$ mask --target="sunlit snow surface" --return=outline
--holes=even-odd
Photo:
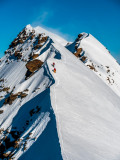
[[[96,75],[97,75],[119,96],[120,96],[120,67],[118,63],[116,61],[111,55],[109,51],[96,39],[90,34],[86,35],[86,33],[83,33],[83,37],[77,42],[78,44],[78,48],[82,48],[84,56],[86,57],[86,61],[85,65],[87,66],[89,65],[94,67],[95,71],[93,70]],[[66,47],[72,52],[74,52],[75,42]]]
[[[16,126],[17,131],[21,131],[20,137],[21,141],[21,147],[17,149],[14,149],[14,156],[15,160],[19,159],[22,160],[63,160],[120,160],[120,105],[119,90],[115,87],[111,88],[104,80],[104,78],[100,78],[83,63],[77,58],[69,50],[64,47],[66,42],[64,39],[61,45],[62,38],[59,37],[39,27],[38,26],[35,30],[36,37],[40,33],[45,32],[46,35],[49,36],[47,42],[39,49],[35,53],[40,55],[36,58],[43,61],[44,63],[41,68],[37,71],[29,78],[25,81],[25,75],[27,70],[25,66],[27,63],[20,60],[12,59],[11,60],[8,54],[1,59],[0,66],[0,79],[4,77],[5,81],[0,83],[1,87],[10,87],[10,92],[14,93],[22,92],[28,89],[26,97],[22,99],[18,97],[11,105],[3,105],[5,98],[9,96],[9,93],[4,92],[0,92],[1,99],[0,104],[0,109],[5,111],[0,116],[0,121],[1,127],[5,130],[14,131]],[[120,68],[119,66],[107,51],[90,35],[90,36],[83,39],[80,44],[90,59],[97,64],[104,63],[105,66],[109,65],[114,71],[119,72]],[[23,55],[27,60],[32,50],[31,45],[34,42],[35,38],[31,41],[26,41],[23,45]],[[39,106],[41,110],[38,114],[34,114],[31,118],[30,112],[33,107],[36,111],[36,106]],[[28,33],[33,30],[29,24],[26,29]],[[53,62],[55,63],[56,73],[53,72]],[[118,77],[116,75],[116,81],[119,88],[120,82],[117,82]],[[2,139],[5,135],[4,131],[0,136]],[[7,58],[10,59],[8,64],[6,62]],[[105,71],[101,69],[102,74],[103,76]],[[26,150],[24,150],[24,146],[26,146]],[[95,52],[95,57],[92,53]],[[6,134],[9,138],[9,133]],[[8,150],[13,151],[13,148]],[[25,124],[29,121],[28,125]],[[28,48],[28,50],[24,49]]]

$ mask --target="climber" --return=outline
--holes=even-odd
[[[56,68],[54,68],[53,72],[56,73]]]
[[[55,64],[53,61],[53,66],[54,68]]]

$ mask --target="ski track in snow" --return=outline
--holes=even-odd
[[[71,160],[69,159],[68,159],[67,155],[65,153],[64,144],[61,131],[60,124],[58,128],[57,126],[58,130],[59,137],[61,140],[61,146],[63,154],[63,157],[67,160]],[[59,83],[60,83],[58,78],[57,77],[56,75],[55,77],[56,81],[55,79],[56,83],[54,86],[55,102],[55,111],[56,109],[55,113],[57,114],[58,113],[56,99],[56,89],[59,85]],[[56,119],[59,125],[60,122],[59,117],[59,113],[57,117],[56,118]]]
[[[55,100],[57,100],[56,97],[57,97],[56,94],[56,88],[59,86],[60,82],[60,81],[57,76],[57,73],[54,74],[53,72],[54,76],[55,80],[55,84],[53,86],[54,94],[55,95],[54,98],[55,103],[54,101],[55,106],[54,111],[57,116],[56,115],[56,120],[58,124],[60,124],[59,116],[58,111],[57,101]],[[64,144],[61,131],[60,125],[58,125],[57,124],[58,133],[60,141],[61,148],[62,152],[63,159],[66,160],[71,160],[70,157],[69,159],[66,153],[64,148]],[[56,65],[55,66],[57,71],[57,63],[62,63],[66,64],[66,57],[64,56],[63,58],[62,56],[63,62],[60,62],[60,60],[55,59],[57,60],[54,59],[50,60],[50,64],[49,67],[51,67],[51,64],[54,62],[56,62]],[[50,71],[52,72],[54,71]]]

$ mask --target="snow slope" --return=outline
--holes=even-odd
[[[63,60],[60,62],[56,60],[56,64],[57,72],[54,76],[56,82],[51,89],[51,95],[52,105],[55,112],[57,121],[58,129],[58,133],[60,140],[62,151],[63,159],[68,160],[94,160],[92,159],[99,160],[107,160],[107,159],[111,160],[116,159],[116,160],[120,158],[119,152],[120,152],[119,145],[120,147],[120,122],[119,124],[120,116],[120,107],[119,109],[120,100],[118,96],[107,86],[93,73],[76,59],[77,58],[73,56],[65,49],[63,56]],[[61,45],[56,45],[56,47],[62,53],[63,49]],[[52,62],[50,60],[49,64]],[[52,95],[55,93],[55,96]]]
[[[0,158],[3,159],[12,157],[16,160],[31,160],[35,159],[50,160],[48,159],[57,160],[109,160],[120,160],[120,106],[119,108],[120,100],[118,95],[106,83],[87,67],[64,46],[66,42],[61,44],[62,38],[59,37],[39,27],[33,29],[29,24],[17,37],[10,46],[5,55],[1,60],[0,65],[0,137],[1,141],[0,146]],[[94,60],[96,63],[100,63],[100,59],[96,62],[97,57],[98,58],[102,59],[107,58],[103,65],[110,65],[110,68],[114,60],[112,57],[102,55],[96,56]],[[27,66],[30,62],[34,65],[34,60],[44,63],[34,70],[35,65],[28,69]],[[82,41],[85,43],[81,43],[84,47],[88,45],[85,49],[89,48],[90,42],[83,41],[90,37],[84,33]],[[53,72],[53,62],[55,62],[56,73]],[[76,42],[67,48],[73,49]],[[114,69],[118,69],[117,63]],[[96,44],[96,48],[100,45]]]
[[[95,38],[90,34],[82,33],[83,36],[79,38],[79,37],[71,44],[68,46],[67,47],[72,53],[76,53],[75,45],[77,48],[77,49],[81,48],[82,50],[79,57],[80,61],[82,58],[82,57],[86,57],[85,64],[87,66],[94,71],[96,75],[97,75],[119,96],[120,96],[120,80],[119,82],[120,76],[120,66],[116,61],[111,55],[109,51]]]
[[[60,160],[62,159],[60,146],[58,137],[57,133],[55,117],[51,106],[50,89],[49,87],[55,82],[50,73],[45,59],[50,56],[51,52],[50,50],[52,41],[49,37],[40,49],[35,50],[36,43],[38,35],[38,33],[33,33],[35,34],[34,38],[30,41],[31,32],[33,29],[28,25],[25,29],[25,33],[29,36],[25,42],[14,47],[10,47],[6,52],[5,56],[1,59],[0,70],[0,100],[1,98],[0,105],[0,111],[4,111],[0,116],[0,138],[2,143],[1,148],[2,153],[0,155],[0,159],[5,159],[5,156],[13,158],[17,160],[26,158],[22,158],[29,148],[35,148],[31,150],[32,156],[28,153],[28,158],[25,156],[27,159],[52,159],[54,158]],[[35,71],[34,75],[25,79],[27,70],[26,65],[31,59],[31,53],[38,53],[39,51],[38,61],[41,56],[45,58],[43,66],[39,70]],[[17,94],[21,92],[27,94],[22,99],[19,94],[15,100],[10,104],[3,104],[8,96]],[[15,57],[15,52],[21,50],[22,54],[21,58]],[[53,49],[53,56],[57,55],[57,51]],[[6,89],[9,88],[9,90],[5,91],[2,89]],[[45,149],[47,149],[47,154],[45,154]],[[45,52],[42,54],[43,50]],[[23,37],[23,35],[20,36]],[[32,153],[33,152],[37,154]]]
[[[37,33],[44,33],[50,37],[51,37],[53,41],[57,41],[59,43],[64,46],[68,43],[66,40],[59,36],[55,34],[50,32],[51,31],[48,31],[43,28],[39,26],[34,28]]]

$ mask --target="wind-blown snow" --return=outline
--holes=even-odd
[[[39,26],[34,28],[37,33],[44,33],[50,37],[51,37],[53,41],[56,41],[64,46],[68,43],[66,40],[59,36],[55,34],[50,32]]]

